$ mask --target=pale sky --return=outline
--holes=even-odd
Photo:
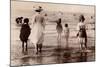
[[[95,0],[19,0],[22,1],[36,1],[49,2],[62,3],[67,3],[76,4],[78,4],[76,3],[81,4],[94,5],[95,5],[96,1],[95,3]]]
[[[12,1],[11,4],[11,9],[14,11],[19,11],[17,10],[21,11],[19,10],[26,11],[32,11],[33,10],[33,6],[36,6],[34,7],[38,6],[42,6],[44,10],[51,11],[56,11],[69,12],[75,12],[78,13],[76,12],[87,13],[94,13],[95,6],[94,8],[93,4],[91,7],[90,5],[88,6],[84,5],[86,6],[80,5],[73,5],[67,4],[69,5],[65,4],[61,4],[47,3],[41,3],[31,2],[33,1],[29,2],[16,1]]]

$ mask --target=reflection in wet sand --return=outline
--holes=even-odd
[[[71,52],[69,53],[65,52],[67,53],[64,53],[63,57],[64,57],[63,63],[74,62],[80,62],[93,61],[94,59],[94,51],[93,53],[91,49],[90,51],[92,52],[90,52],[84,51],[86,52],[76,51],[75,53]],[[90,54],[90,55],[89,56],[89,54]],[[90,58],[92,59],[89,59]]]
[[[19,64],[19,66],[22,65],[20,66],[27,65],[32,65],[43,64],[47,64],[62,63],[66,63],[79,62],[94,61],[94,50],[90,50],[90,52],[84,51],[86,52],[83,52],[79,50],[69,49],[70,50],[66,49],[62,48],[64,49],[60,48],[59,49],[57,48],[50,51],[48,50],[41,52],[43,53],[37,54],[35,54],[35,53],[31,51],[30,53],[30,51],[26,52],[24,52],[22,57],[15,60],[12,62],[16,65],[13,66],[15,66]],[[33,54],[30,54],[31,53]]]
[[[43,60],[42,62],[43,58],[41,54],[40,55],[36,57],[36,62],[42,64]]]
[[[87,60],[87,52],[82,52],[80,53],[79,62],[86,62]]]
[[[22,52],[21,48],[21,44],[20,46],[21,42],[19,40],[15,40],[14,42],[15,43],[11,45],[12,49],[11,50],[11,63],[12,65],[10,66],[17,66],[30,65],[45,64],[53,64],[57,63],[55,64],[62,63],[68,63],[77,62],[94,61],[95,59],[95,51],[94,47],[95,49],[94,45],[92,49],[92,46],[91,46],[87,49],[91,51],[89,52],[85,51],[84,53],[84,51],[82,52],[78,47],[77,49],[74,45],[72,48],[72,46],[68,48],[65,48],[64,46],[64,49],[62,44],[59,48],[58,44],[57,46],[47,46],[49,45],[43,46],[43,48],[42,53],[36,54],[34,50],[35,50],[34,46],[33,45],[29,43],[28,47],[28,51],[26,52]],[[49,36],[48,38],[50,38]],[[70,41],[69,43],[71,43]],[[53,39],[53,36],[52,37]],[[63,45],[63,42],[62,43]]]

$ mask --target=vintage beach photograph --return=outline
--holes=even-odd
[[[71,63],[86,62],[91,62],[95,61],[95,36],[96,38],[95,31],[96,30],[95,27],[96,22],[95,19],[95,5],[86,5],[61,3],[57,3],[41,2],[27,1],[11,0],[11,7],[10,5],[11,12],[10,16],[11,14],[10,21],[11,19],[10,26],[10,66],[32,66],[36,65],[53,64]]]

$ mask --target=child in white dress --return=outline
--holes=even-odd
[[[61,36],[63,29],[61,22],[62,22],[61,18],[59,18],[56,23],[57,23],[56,29],[58,34],[57,39],[58,43],[58,47],[60,47],[61,43]]]
[[[69,31],[68,24],[65,24],[64,34],[66,39],[66,48],[68,48],[68,43],[69,35]]]

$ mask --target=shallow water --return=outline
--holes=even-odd
[[[85,51],[87,52],[83,52],[77,48],[78,49],[69,48],[71,49],[57,49],[52,47],[52,48],[47,49],[49,48],[43,48],[42,53],[36,54],[33,47],[33,49],[29,48],[31,49],[28,49],[28,52],[24,52],[22,53],[21,51],[17,51],[16,53],[17,55],[17,53],[21,55],[19,56],[13,56],[13,58],[11,60],[11,64],[12,66],[16,66],[31,65],[35,65],[40,64],[38,65],[43,64],[51,64],[66,63],[80,62],[84,62],[93,61],[95,60],[95,54],[94,50],[89,49],[89,52]]]

